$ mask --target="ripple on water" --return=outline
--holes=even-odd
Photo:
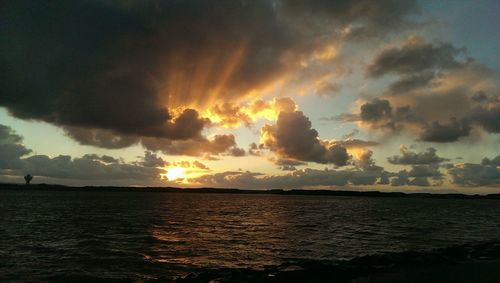
[[[481,241],[500,238],[500,202],[492,200],[414,199],[360,198],[302,196],[209,194],[186,194],[75,192],[0,191],[0,281],[12,279],[23,281],[37,281],[44,278],[73,279],[136,279],[173,278],[186,275],[199,268],[243,268],[262,269],[267,266],[276,266],[290,259],[301,260],[331,260],[350,259],[365,255],[414,250],[426,250],[473,241]]]

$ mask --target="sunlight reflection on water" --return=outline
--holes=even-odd
[[[29,274],[31,279],[45,278],[59,274],[85,274],[90,276],[112,278],[151,278],[179,276],[188,273],[195,268],[232,267],[248,267],[258,269],[271,265],[277,265],[288,259],[336,260],[353,258],[368,254],[429,249],[461,243],[500,238],[500,202],[491,200],[416,199],[306,196],[203,194],[153,193],[127,192],[123,193],[105,192],[43,192],[1,191],[0,196],[0,263],[0,279],[17,274]]]

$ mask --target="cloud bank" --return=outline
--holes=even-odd
[[[15,118],[39,120],[63,127],[69,136],[82,144],[108,148],[122,148],[138,143],[143,138],[161,139],[166,142],[202,139],[202,131],[211,123],[199,113],[213,105],[223,102],[236,102],[246,98],[258,98],[270,87],[305,67],[300,63],[306,58],[322,61],[330,60],[331,45],[340,40],[370,38],[399,27],[411,25],[410,17],[419,11],[414,1],[383,0],[376,3],[367,0],[345,1],[295,1],[291,0],[269,1],[210,1],[190,0],[161,2],[149,1],[70,1],[45,3],[21,0],[3,4],[0,15],[3,21],[0,37],[10,39],[0,41],[0,71],[3,75],[0,85],[0,105],[6,108]],[[237,111],[227,103],[213,111],[222,115]],[[223,120],[221,124],[230,125],[236,121]],[[322,88],[331,84],[324,82]]]

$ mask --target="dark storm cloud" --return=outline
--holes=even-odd
[[[351,34],[368,36],[376,31],[385,32],[408,22],[407,17],[417,11],[415,1],[401,1],[387,0],[374,2],[366,0],[348,1],[203,1],[194,0],[174,1],[67,1],[47,2],[18,0],[4,3],[0,12],[3,27],[0,31],[0,57],[0,105],[6,107],[16,118],[41,120],[66,127],[70,137],[84,144],[114,148],[126,147],[138,141],[133,138],[111,143],[93,135],[98,130],[107,130],[118,138],[143,136],[179,140],[198,138],[206,122],[193,110],[188,110],[176,121],[171,108],[179,106],[203,105],[211,102],[209,93],[215,93],[219,99],[229,100],[266,85],[297,67],[300,56],[311,51],[347,27],[353,26]]]
[[[453,118],[447,123],[442,123],[435,121],[429,124],[424,126],[423,131],[420,136],[420,140],[431,142],[454,142],[458,140],[462,137],[468,136],[471,130],[471,126],[467,120],[458,120]]]
[[[389,48],[382,51],[374,60],[368,68],[367,72],[370,77],[379,77],[389,73],[398,74],[410,74],[419,73],[436,69],[447,69],[459,67],[462,64],[456,57],[464,51],[456,48],[450,44],[446,43],[437,43],[439,44],[426,43],[422,38],[410,38],[401,48]]]
[[[404,76],[400,79],[390,85],[388,91],[390,95],[397,95],[406,94],[407,92],[415,90],[424,87],[428,86],[435,77],[436,75],[431,72],[425,72],[417,74]]]
[[[487,131],[491,133],[500,133],[500,96],[496,96],[498,97],[498,101],[491,102],[489,106],[478,107],[474,109],[471,115],[471,120],[481,126]]]
[[[261,130],[262,143],[269,149],[281,157],[289,159],[294,159],[302,161],[308,161],[320,163],[331,163],[340,166],[346,165],[350,157],[345,147],[338,144],[330,144],[319,139],[317,130],[313,129],[310,120],[301,111],[287,112],[281,111],[275,125],[265,125]]]
[[[370,102],[363,104],[360,109],[361,110],[360,117],[362,121],[372,121],[376,122],[386,118],[390,118],[392,115],[392,108],[388,100],[375,99]]]
[[[21,144],[23,140],[23,137],[15,133],[10,127],[3,125],[0,124],[0,143],[3,144]]]
[[[389,101],[384,99],[377,99],[367,102],[360,107],[360,113],[359,118],[362,122],[370,124],[375,127],[380,127],[393,129],[395,130],[401,128],[401,123],[410,122],[415,122],[416,119],[409,106],[403,106],[393,109]]]
[[[18,169],[22,167],[22,162],[21,164],[20,158],[32,152],[31,150],[26,148],[22,143],[23,139],[20,135],[16,134],[11,128],[0,124],[0,169]]]
[[[454,184],[466,186],[500,186],[500,156],[496,156],[495,158],[491,159],[486,158],[479,164],[469,163],[457,164],[452,167],[448,169],[448,174],[452,177],[452,181]]]
[[[349,37],[353,39],[365,38],[379,35],[391,30],[392,31],[413,25],[407,16],[417,14],[419,11],[416,1],[410,0],[406,1],[388,0],[375,1],[365,0],[342,0],[338,1],[320,0],[305,1],[301,0],[289,0],[284,2],[284,11],[296,24],[300,24],[304,29],[317,27],[318,26],[338,25],[346,27],[350,25],[351,30]]]
[[[65,133],[70,137],[76,140],[81,144],[113,149],[114,148],[121,148],[130,146],[139,142],[140,136],[151,137],[167,137],[173,140],[184,140],[192,138],[197,138],[201,137],[201,132],[205,126],[209,124],[209,119],[199,117],[198,112],[192,109],[187,109],[174,119],[165,122],[161,128],[153,128],[145,126],[135,132],[118,132],[114,130],[107,130],[67,126],[64,127]]]
[[[169,155],[178,155],[201,156],[205,154],[214,155],[220,155],[222,154],[236,156],[241,156],[245,155],[245,151],[243,149],[237,148],[234,135],[217,135],[210,139],[203,137],[197,139],[174,141],[156,138],[142,138],[142,144],[146,149],[154,151],[159,151]]]
[[[481,103],[489,101],[490,97],[483,91],[480,91],[472,96],[471,98],[473,101]]]
[[[90,129],[75,127],[65,127],[64,130],[66,135],[72,138],[82,145],[86,145],[104,148],[113,149],[117,149],[131,146],[139,142],[139,138],[134,136],[130,136],[120,135],[108,130]]]
[[[376,98],[361,105],[359,114],[344,113],[332,118],[338,121],[349,122],[361,122],[365,125],[367,125],[372,128],[378,128],[396,131],[401,130],[405,123],[418,123],[420,119],[415,116],[410,107],[406,105],[394,108],[391,104],[389,100]]]
[[[1,14],[3,21],[2,37],[10,39],[1,41],[2,57],[1,71],[5,77],[1,84],[2,105],[7,107],[16,117],[38,119],[58,124],[96,127],[134,133],[133,127],[159,127],[169,118],[167,111],[157,106],[156,99],[144,77],[151,71],[147,67],[151,61],[147,56],[141,56],[145,63],[139,64],[135,54],[129,53],[127,60],[120,60],[119,56],[127,54],[125,46],[119,49],[117,43],[112,42],[128,34],[132,35],[140,32],[144,27],[129,15],[96,2],[48,2],[16,1],[4,5]],[[136,46],[141,49],[139,41]]]
[[[392,164],[407,165],[423,165],[438,164],[450,160],[438,156],[436,153],[436,149],[431,147],[422,152],[413,152],[408,150],[405,146],[401,146],[400,151],[402,155],[396,155],[388,158],[388,162]]]
[[[282,69],[280,54],[289,48],[292,39],[287,27],[279,25],[274,16],[272,6],[263,1],[254,1],[249,5],[234,1],[220,2],[216,5],[205,1],[133,2],[124,3],[116,2],[82,1],[49,2],[15,1],[4,5],[1,14],[3,25],[1,37],[10,39],[1,41],[1,73],[5,76],[1,83],[0,101],[15,117],[42,120],[61,125],[112,130],[122,134],[161,137],[172,139],[186,139],[199,136],[206,121],[199,118],[194,110],[187,110],[179,120],[173,122],[167,106],[168,99],[159,95],[158,84],[173,71],[167,68],[180,60],[179,68],[187,73],[195,73],[190,68],[216,47],[230,51],[241,42],[248,42],[247,59],[242,63],[229,84],[233,90],[253,87]],[[221,66],[210,75],[218,79],[225,66]],[[219,59],[221,64],[231,59],[229,54],[225,57],[221,55]],[[170,94],[182,98],[187,97],[185,93]],[[204,99],[201,95],[190,99]]]

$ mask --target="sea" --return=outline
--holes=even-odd
[[[163,279],[169,281],[184,278],[192,273],[223,268],[234,269],[260,270],[295,260],[344,261],[370,255],[378,255],[409,251],[425,251],[462,244],[500,239],[500,200],[319,196],[252,194],[184,193],[68,191],[46,191],[0,190],[0,281],[75,281],[120,280],[143,281]]]

